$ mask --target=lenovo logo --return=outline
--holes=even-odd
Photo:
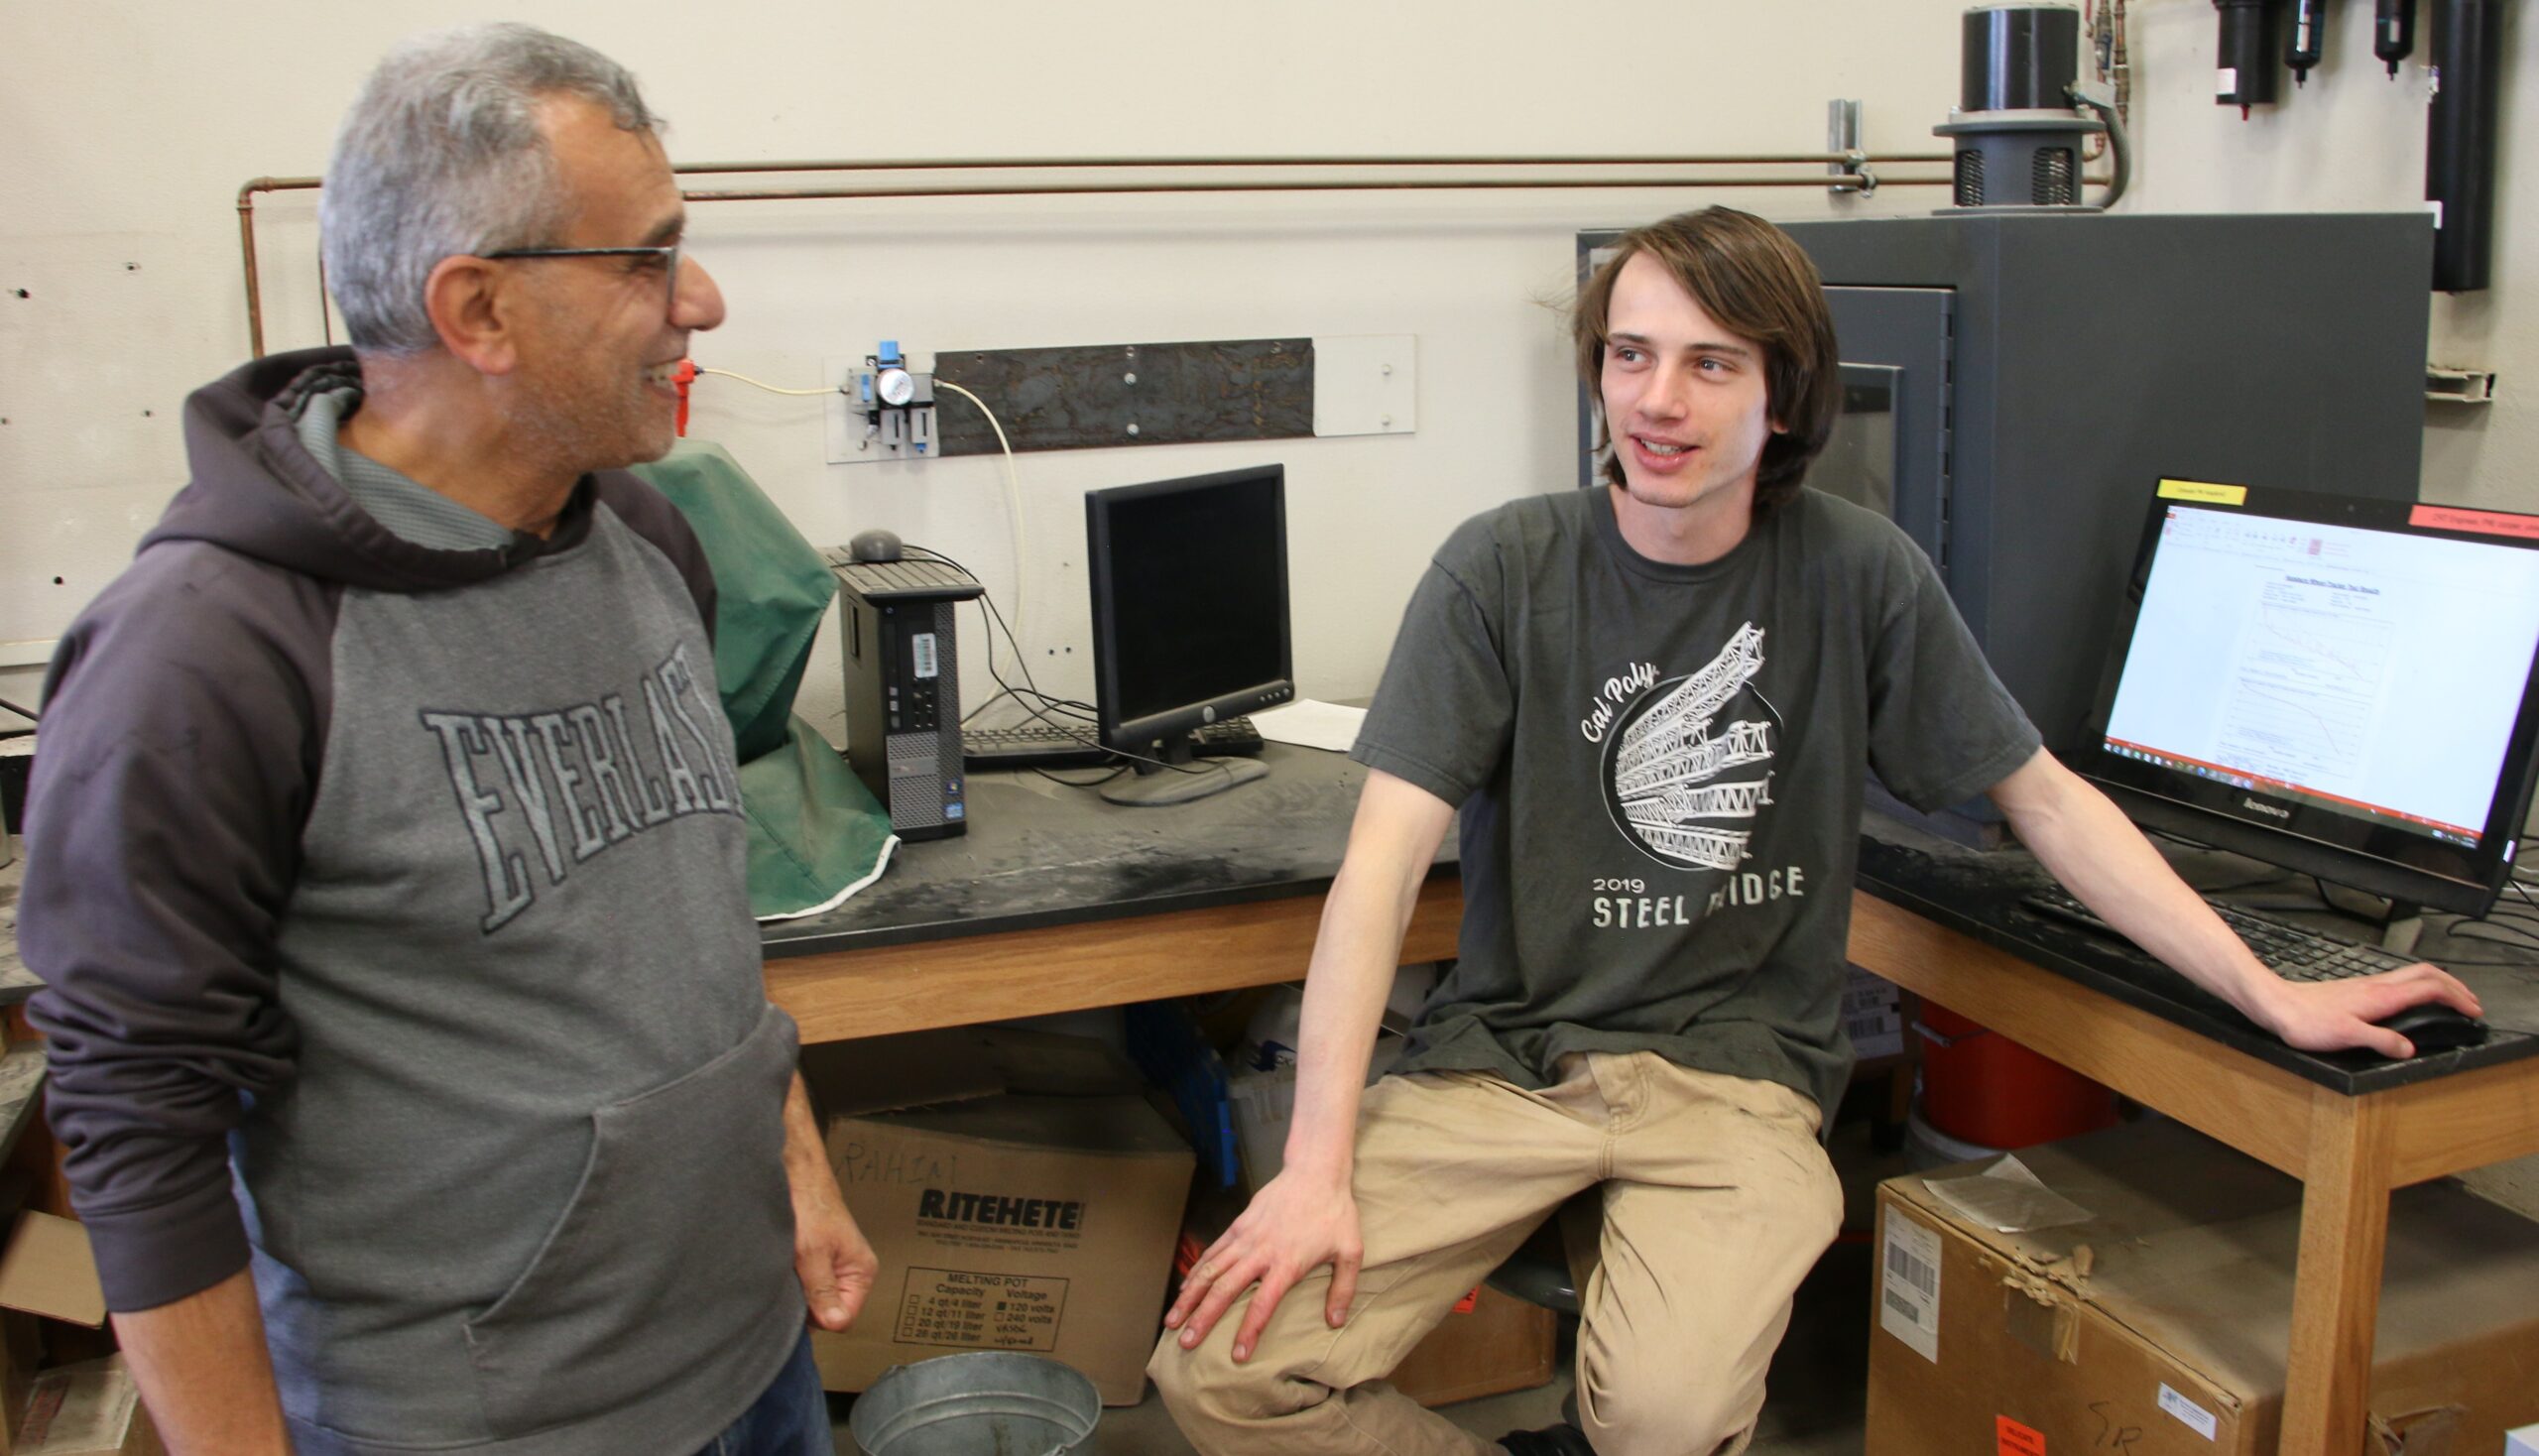
[[[2243,806],[2247,808],[2278,819],[2288,820],[2291,814],[2290,809],[2266,803],[2243,795]]]

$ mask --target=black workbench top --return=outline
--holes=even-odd
[[[1270,743],[1262,755],[1269,777],[1184,804],[1129,808],[1104,801],[1089,788],[1067,787],[1023,770],[974,774],[967,785],[968,831],[953,838],[902,844],[884,878],[831,912],[762,926],[767,956],[776,958],[1321,894],[1337,874],[1365,770],[1341,754]],[[1437,857],[1442,873],[1451,873],[1456,851],[1451,832]],[[1099,772],[1075,771],[1057,777],[1078,782],[1099,778]]]

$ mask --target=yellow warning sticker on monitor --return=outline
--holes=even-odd
[[[2157,492],[2159,498],[2235,506],[2244,505],[2248,488],[2242,486],[2163,478]]]

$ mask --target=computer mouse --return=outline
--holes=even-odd
[[[2419,1054],[2478,1045],[2486,1039],[2488,1030],[2485,1024],[2443,1003],[2431,1002],[2412,1007],[2376,1024],[2406,1036]]]
[[[851,558],[858,562],[874,563],[900,561],[903,553],[903,542],[896,533],[881,529],[873,529],[859,533],[851,539],[848,547]]]

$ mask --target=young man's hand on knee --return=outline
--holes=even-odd
[[[1232,1356],[1238,1363],[1249,1360],[1267,1323],[1289,1288],[1326,1264],[1333,1270],[1325,1304],[1325,1321],[1335,1328],[1342,1324],[1354,1294],[1363,1256],[1357,1209],[1345,1171],[1337,1178],[1290,1166],[1264,1187],[1234,1224],[1206,1251],[1185,1281],[1165,1320],[1166,1329],[1178,1329],[1181,1348],[1195,1349],[1244,1291],[1259,1286],[1235,1334]]]

